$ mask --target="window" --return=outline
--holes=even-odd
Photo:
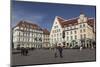
[[[71,33],[72,35],[72,30]]]
[[[58,28],[56,31],[57,34],[58,30]]]
[[[67,40],[69,40],[69,37],[67,35]]]
[[[56,23],[57,25],[57,22]]]
[[[20,32],[18,34],[20,37]]]
[[[85,27],[85,24],[83,24],[83,27]]]
[[[50,40],[53,42],[53,39]]]
[[[71,40],[73,40],[73,37],[71,35]]]
[[[62,35],[60,32],[60,37]]]
[[[77,32],[78,31],[74,31],[76,35]]]
[[[75,35],[75,39],[77,39],[77,35]]]
[[[55,30],[53,30],[52,33],[55,33]]]
[[[86,38],[86,34],[84,34],[84,38]]]
[[[82,33],[80,36],[81,40],[82,38]]]
[[[85,29],[82,30],[85,32]]]
[[[60,29],[58,29],[59,31],[60,33]]]
[[[58,26],[54,26],[55,29],[59,27]]]
[[[56,37],[54,40],[56,41]]]
[[[81,28],[80,33],[82,33],[82,29]]]
[[[60,32],[60,29],[57,29],[57,32]]]
[[[55,33],[57,33],[57,30],[55,30]]]
[[[67,32],[67,36],[69,33],[70,32]]]
[[[58,33],[57,36],[58,38]]]
[[[55,27],[58,28],[58,26]]]
[[[80,25],[80,28],[82,28],[82,25]]]

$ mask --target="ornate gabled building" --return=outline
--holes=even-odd
[[[50,46],[53,47],[57,44],[60,43],[64,42],[63,41],[62,34],[63,30],[61,22],[65,20],[61,18],[57,16],[56,16],[54,21],[53,24],[52,29],[51,27],[50,38]]]
[[[56,45],[56,44],[60,44],[66,47],[67,48],[72,48],[78,46],[89,47],[93,47],[93,41],[95,41],[95,19],[86,17],[82,12],[79,17],[74,18],[66,20],[60,17],[56,16],[51,30],[50,35],[50,43],[52,47]]]
[[[28,21],[20,21],[13,29],[13,42],[14,48],[22,47],[27,48],[25,47],[32,48],[42,48],[43,44],[43,40],[44,32],[42,28],[36,24],[31,23]]]

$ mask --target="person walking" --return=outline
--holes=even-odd
[[[21,54],[23,57],[24,53],[24,47],[22,47],[21,50]]]
[[[25,48],[25,56],[29,55],[28,54],[28,48]]]
[[[63,49],[60,43],[58,47],[57,47],[59,52],[60,58],[64,58],[63,57],[62,53]]]
[[[57,55],[57,46],[55,46],[54,51],[54,56],[56,59]]]
[[[80,47],[80,51],[82,51],[82,44]]]

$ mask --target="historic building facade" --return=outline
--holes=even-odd
[[[49,48],[50,47],[50,43],[49,38],[50,33],[47,29],[43,29],[43,46],[41,47],[45,48]]]
[[[95,19],[94,18],[90,18],[86,16],[84,15],[86,14],[81,13],[79,17],[74,18],[66,20],[60,17],[56,16],[51,30],[50,35],[50,43],[52,47],[57,44],[60,44],[66,47],[67,48],[72,48],[76,46],[80,46],[88,48],[86,47],[93,47],[93,43],[95,40]]]
[[[60,22],[58,21],[63,21],[63,19],[57,16],[56,16],[54,20],[54,21],[50,34],[50,46],[53,47],[57,44],[60,43],[64,42],[63,41],[62,35],[63,29],[61,26]]]
[[[20,21],[13,29],[13,44],[14,48],[23,47],[27,48],[25,47],[32,48],[42,48],[43,46],[43,44],[44,32],[42,28],[36,24],[31,23],[28,21]]]

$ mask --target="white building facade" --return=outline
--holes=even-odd
[[[44,37],[43,33],[43,29],[38,26],[38,25],[31,23],[30,23],[26,21],[20,21],[13,29],[13,45],[15,49],[19,47],[30,48],[42,48],[43,42],[43,35]]]
[[[95,29],[94,23],[95,25],[95,19],[86,17],[82,12],[79,17],[74,18],[66,20],[60,17],[56,17],[54,21],[54,23],[51,30],[50,35],[50,43],[53,47],[56,43],[57,44],[61,43],[62,44],[67,48],[72,48],[76,46],[82,46],[88,48],[86,47],[91,47],[94,45],[92,44],[95,39],[95,34],[94,27]]]
[[[49,37],[50,33],[47,29],[43,29],[43,43],[42,47],[45,48],[50,48],[50,42]]]
[[[50,35],[50,46],[53,47],[57,44],[60,43],[64,42],[63,41],[62,35],[63,29],[59,21],[59,20],[63,21],[62,17],[60,20],[60,17],[56,16],[51,30]]]

